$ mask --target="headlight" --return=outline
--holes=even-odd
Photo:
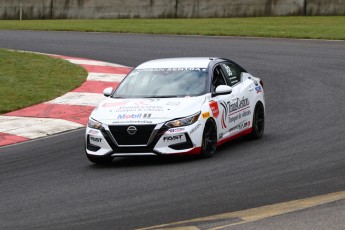
[[[165,125],[166,126],[170,128],[185,126],[190,125],[196,122],[198,119],[200,115],[200,111],[199,113],[195,114],[194,115],[183,118],[178,119],[166,122]]]
[[[100,129],[98,130],[102,129],[102,123],[98,122],[99,121],[94,120],[91,118],[89,118],[88,122],[88,126],[89,128]]]

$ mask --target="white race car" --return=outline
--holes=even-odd
[[[148,61],[133,69],[120,84],[117,89],[107,88],[103,92],[107,98],[91,113],[86,131],[86,154],[89,160],[94,163],[108,163],[118,156],[159,155],[170,155],[174,154],[189,155],[197,154],[202,157],[210,157],[216,152],[216,147],[232,139],[247,135],[254,139],[262,138],[264,130],[265,106],[263,84],[261,80],[253,76],[240,66],[232,61],[224,58],[172,58]]]

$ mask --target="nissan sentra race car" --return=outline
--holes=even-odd
[[[124,79],[116,89],[106,88],[103,93],[107,98],[91,113],[86,130],[86,154],[89,160],[94,163],[108,163],[118,156],[160,155],[198,155],[202,157],[211,157],[215,152],[218,146],[230,140],[246,135],[254,139],[260,139],[264,132],[265,106],[263,82],[250,74],[243,68],[231,60],[220,58],[171,58],[148,61],[133,69]]]

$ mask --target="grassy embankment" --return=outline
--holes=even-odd
[[[81,85],[83,81],[85,81],[87,74],[83,68],[72,64],[66,61],[46,56],[24,52],[10,51],[0,49],[0,114],[12,111],[49,100],[53,99]]]
[[[29,30],[46,30],[69,31],[102,32],[129,33],[162,34],[206,35],[223,36],[239,36],[262,37],[289,38],[335,39],[341,40],[345,40],[345,16],[317,17],[310,17],[297,16],[293,17],[267,17],[245,18],[229,18],[207,19],[109,19],[87,20],[26,20],[20,21],[0,20],[0,29]]]

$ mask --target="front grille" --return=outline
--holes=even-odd
[[[127,125],[123,126],[109,126],[109,129],[111,133],[116,141],[118,145],[145,145],[147,144],[152,133],[156,125],[134,125],[137,130],[133,135],[129,134],[127,130],[129,126],[133,126],[131,125]]]

